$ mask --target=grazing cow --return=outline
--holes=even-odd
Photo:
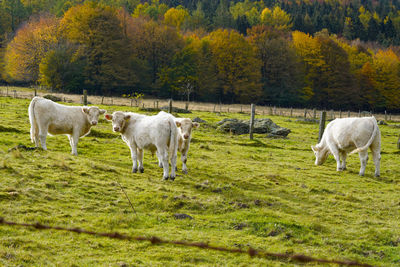
[[[64,134],[68,136],[72,150],[72,155],[77,155],[77,146],[79,138],[89,134],[92,126],[97,125],[99,115],[104,113],[107,111],[94,106],[89,107],[71,106],[62,105],[41,97],[34,97],[31,102],[28,109],[31,128],[30,133],[32,142],[34,142],[37,148],[39,145],[39,139],[43,149],[47,151],[46,142],[47,134],[53,135]]]
[[[183,173],[187,174],[187,168],[186,164],[187,160],[187,156],[189,149],[191,139],[191,135],[192,129],[197,128],[199,127],[199,123],[195,122],[192,122],[192,120],[188,118],[175,118],[175,121],[177,125],[178,129],[178,150],[181,154],[182,168]]]
[[[316,159],[315,164],[320,165],[324,163],[330,153],[333,155],[337,163],[337,171],[346,170],[346,158],[348,153],[359,153],[361,164],[359,175],[362,176],[364,175],[368,157],[368,148],[371,149],[375,166],[375,176],[380,177],[380,166],[381,134],[375,118],[373,117],[365,117],[363,118],[348,118],[336,119],[329,123],[326,128],[321,140],[316,146],[312,146]],[[341,158],[342,164],[340,161]]]
[[[163,169],[163,179],[166,180],[169,178],[174,181],[175,177],[175,173],[177,153],[177,146],[178,130],[173,116],[162,111],[154,116],[149,116],[128,112],[115,111],[112,115],[106,113],[105,118],[112,121],[113,132],[120,132],[122,138],[130,148],[133,163],[132,172],[136,173],[137,171],[142,172],[144,171],[143,164],[143,149],[149,150],[153,153],[156,152],[157,156],[161,161]],[[169,158],[171,158],[171,174],[169,177]],[[137,165],[137,161],[139,162],[139,166]]]

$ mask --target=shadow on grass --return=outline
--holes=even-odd
[[[7,127],[0,125],[0,132],[7,132],[22,133],[28,133],[26,132],[15,128],[9,127]]]
[[[268,144],[256,139],[255,139],[253,140],[252,140],[247,143],[239,142],[241,143],[235,143],[240,146],[253,147],[263,147],[268,148],[283,149],[282,147],[269,144]]]

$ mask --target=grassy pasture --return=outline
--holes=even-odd
[[[194,132],[188,163],[189,175],[182,175],[178,160],[178,175],[175,181],[161,181],[162,171],[157,165],[157,159],[145,151],[144,174],[132,174],[129,149],[117,134],[112,133],[110,123],[102,119],[89,136],[79,140],[77,157],[71,155],[68,139],[64,136],[47,137],[48,151],[8,150],[20,144],[30,146],[28,108],[29,100],[0,97],[0,215],[6,219],[21,222],[33,222],[107,232],[116,231],[132,235],[158,236],[165,239],[209,242],[214,245],[229,247],[251,247],[272,252],[300,253],[330,259],[350,259],[381,266],[400,266],[400,186],[399,153],[396,147],[398,131],[393,125],[381,126],[382,138],[381,178],[374,178],[372,156],[368,164],[365,177],[358,177],[360,163],[357,155],[350,155],[346,172],[336,172],[332,155],[323,166],[313,166],[314,158],[310,146],[317,143],[318,125],[301,123],[287,117],[269,116],[276,124],[292,129],[288,139],[269,139],[262,135],[255,135],[255,140],[249,141],[248,135],[235,136],[218,132],[215,128],[215,123],[226,117],[247,118],[248,115],[224,113],[195,112],[186,116],[193,118],[197,116],[208,122]],[[70,233],[0,226],[0,265],[11,266],[91,266],[95,265],[116,266],[190,266],[194,265],[205,266],[296,266],[297,263],[251,258],[247,256],[167,245],[152,245],[147,242],[130,242]],[[136,217],[117,182],[123,185],[137,212]],[[111,112],[117,110],[138,111],[134,108],[101,106]],[[186,213],[194,219],[175,220],[174,213]]]

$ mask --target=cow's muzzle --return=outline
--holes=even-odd
[[[93,121],[91,122],[92,126],[98,125],[97,124],[98,122],[97,121]]]

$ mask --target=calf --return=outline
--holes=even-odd
[[[175,177],[175,173],[177,153],[177,143],[178,131],[173,116],[162,111],[154,116],[149,116],[128,112],[115,111],[112,115],[106,114],[105,116],[107,120],[112,120],[113,131],[120,133],[122,138],[130,148],[133,163],[132,172],[144,172],[143,161],[143,149],[149,149],[152,153],[156,152],[157,156],[160,160],[163,168],[163,179],[166,180],[169,178],[174,181]],[[171,158],[171,174],[169,177],[169,158]],[[138,167],[137,161],[140,163]]]
[[[187,160],[187,156],[189,149],[191,139],[191,135],[192,129],[198,128],[200,124],[196,122],[192,122],[191,119],[187,118],[175,118],[175,121],[177,125],[178,129],[178,150],[181,154],[182,168],[182,172],[186,174],[187,174],[187,168],[186,164]]]
[[[77,155],[77,146],[79,138],[89,134],[92,126],[97,125],[99,115],[105,113],[106,111],[95,106],[88,107],[70,106],[62,105],[41,97],[34,97],[31,102],[28,109],[29,116],[31,127],[30,134],[32,142],[34,142],[37,148],[39,145],[39,139],[43,149],[47,151],[46,142],[47,134],[53,135],[64,134],[68,136],[70,143],[73,155]]]
[[[380,176],[380,163],[381,137],[378,125],[376,119],[373,117],[367,117],[363,118],[350,118],[336,119],[329,123],[326,128],[319,144],[312,146],[316,159],[315,164],[320,165],[324,163],[330,153],[333,155],[337,163],[337,171],[346,170],[346,158],[348,153],[359,153],[361,164],[359,175],[363,176],[364,175],[368,157],[368,148],[371,149],[375,166],[375,175],[376,177]]]

